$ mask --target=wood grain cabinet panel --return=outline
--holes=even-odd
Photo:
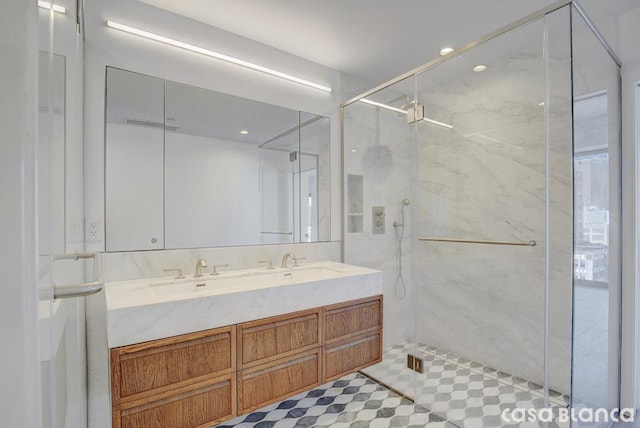
[[[177,387],[185,383],[191,383],[235,371],[235,326],[226,327],[113,349],[111,358],[112,370],[112,385],[118,387],[113,389],[113,401],[114,405],[128,398],[134,400],[146,395],[159,393],[165,389]]]
[[[284,315],[246,323],[238,325],[238,369],[253,366],[315,348],[320,346],[321,332],[321,308]]]
[[[328,382],[347,374],[353,372],[382,361],[382,347],[381,332],[379,331],[373,334],[359,337],[350,340],[344,343],[339,343],[325,347],[323,364],[324,372],[324,377],[323,382]]]
[[[321,367],[320,348],[291,357],[264,365],[258,366],[238,372],[238,413],[243,414],[319,385],[321,381]]]
[[[363,299],[326,307],[324,312],[325,332],[325,343],[329,344],[344,340],[348,338],[377,330],[382,326],[382,296],[375,296],[377,297]]]
[[[381,361],[382,355],[382,296],[368,298],[190,334],[112,349],[111,353],[113,424],[114,428],[181,428],[208,427],[241,414],[247,413]]]
[[[210,427],[217,423],[235,416],[236,387],[234,374],[222,379],[213,380],[197,384],[187,388],[183,388],[153,397],[155,400],[143,400],[123,405],[114,415],[114,427],[129,428],[179,428]]]

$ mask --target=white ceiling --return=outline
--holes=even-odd
[[[554,2],[554,0],[322,0],[315,1],[269,0],[142,0],[143,2],[211,25],[363,79],[373,84],[381,83],[433,59],[443,46],[459,47]]]

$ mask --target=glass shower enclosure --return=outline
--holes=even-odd
[[[620,280],[620,183],[619,62],[578,4],[562,1],[359,96],[342,105],[342,123],[344,167],[343,261],[384,271],[384,361],[363,372],[421,405],[435,416],[459,426],[509,426],[509,411],[518,408],[618,408],[618,315]]]

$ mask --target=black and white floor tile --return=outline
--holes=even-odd
[[[543,408],[543,390],[541,386],[482,365],[430,346],[407,343],[385,349],[383,362],[363,370],[364,373],[408,396],[416,398],[416,402],[456,425],[465,428],[498,427],[509,426],[501,421],[501,414],[505,408]],[[424,359],[424,373],[418,374],[406,367],[407,352],[418,355]],[[566,407],[569,397],[553,392],[550,397],[550,405]],[[516,427],[539,426],[536,424],[528,425],[523,423]]]
[[[504,409],[543,407],[543,389],[538,385],[426,345],[416,345],[407,343],[390,347],[384,351],[383,362],[363,370],[366,376],[358,373],[349,375],[298,395],[221,424],[216,428],[302,428],[306,427],[365,428],[409,427],[446,428],[488,428],[493,427],[516,428],[536,428],[544,424],[533,423],[505,424],[500,417]],[[419,374],[406,368],[407,353],[419,355],[424,359],[424,374]],[[564,408],[568,402],[568,396],[551,392],[550,405]],[[415,403],[403,396],[417,398]],[[558,427],[553,423],[548,427]]]
[[[421,427],[434,428],[456,428],[453,424],[449,423],[423,407],[418,405],[360,374],[355,373],[259,410],[218,425],[217,428],[302,428],[311,427],[328,428],[362,428],[366,427],[377,428],[404,427],[417,428]]]

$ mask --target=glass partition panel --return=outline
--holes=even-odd
[[[380,269],[384,272],[385,346],[383,363],[364,369],[365,374],[409,396],[436,416],[459,426],[522,426],[512,410],[552,407],[556,416],[562,408],[619,408],[620,232],[620,120],[619,67],[593,28],[572,4],[548,12],[451,57],[425,65],[423,71],[343,107],[344,201],[344,261]],[[403,260],[411,266],[410,275],[403,275]],[[411,245],[402,244],[406,229]],[[583,426],[556,420],[562,426]],[[536,414],[549,418],[548,409]]]
[[[331,225],[330,210],[331,185],[330,168],[331,161],[330,154],[330,124],[328,118],[304,112],[300,112],[300,192],[301,202],[300,207],[301,229],[300,233],[301,242],[330,241],[330,229]]]
[[[575,213],[574,288],[573,393],[573,407],[618,407],[618,376],[620,269],[620,178],[619,67],[578,12],[574,10],[572,16],[573,45],[574,125],[574,201]]]
[[[343,205],[344,219],[344,262],[383,271],[384,295],[384,327],[383,362],[367,368],[363,372],[402,393],[411,397],[415,397],[414,382],[415,372],[407,368],[407,356],[417,354],[414,330],[415,308],[413,299],[415,288],[411,275],[412,261],[416,175],[415,150],[415,128],[406,121],[414,94],[415,79],[411,77],[345,107],[344,112],[344,170],[345,200]]]
[[[417,375],[416,401],[454,424],[468,426],[475,421],[480,426],[502,426],[501,411],[507,407],[544,407],[546,372],[546,246],[558,245],[554,240],[547,242],[547,174],[546,153],[544,20],[540,19],[506,33],[431,69],[417,75],[417,106],[424,105],[424,118],[416,121],[418,162],[417,233],[415,273],[416,292],[416,338],[419,354],[425,361],[426,373]],[[568,393],[570,362],[569,354],[549,353],[548,358],[564,376],[554,376],[551,386],[556,391]],[[567,314],[564,340],[570,344],[570,318]],[[572,209],[569,198],[552,210]],[[571,264],[567,263],[567,283],[569,287]],[[570,255],[571,237],[564,243]],[[552,405],[563,406],[568,403],[558,400]],[[569,295],[565,308],[565,314],[571,304]]]
[[[300,132],[297,124],[277,135],[268,139],[258,146],[258,150],[260,162],[260,242],[265,243],[289,243],[298,242],[299,232],[299,218],[297,191],[299,187],[299,146]]]

